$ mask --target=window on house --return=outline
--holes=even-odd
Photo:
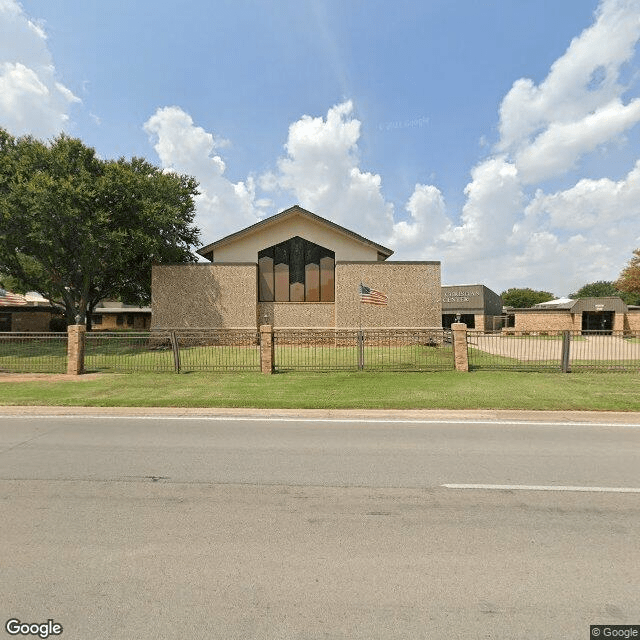
[[[127,326],[133,326],[134,324],[134,315],[132,314],[127,314]]]
[[[124,318],[122,314],[118,314],[116,317],[116,324],[120,326],[124,324]]]
[[[259,276],[259,301],[264,302],[335,302],[335,252],[296,236],[286,241],[262,250],[258,254]]]
[[[95,325],[101,325],[102,323],[102,315],[100,314],[93,314],[92,317],[92,323]]]
[[[0,313],[0,331],[4,331],[9,332],[11,331],[12,323],[12,313]]]

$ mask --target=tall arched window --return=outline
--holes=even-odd
[[[259,300],[266,302],[333,302],[335,298],[335,252],[296,236],[286,241],[262,250],[258,252],[259,275]]]

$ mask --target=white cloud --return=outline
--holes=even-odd
[[[385,201],[382,192],[380,175],[360,170],[357,144],[360,136],[360,121],[353,117],[353,105],[350,100],[330,108],[325,118],[305,115],[291,125],[285,147],[287,154],[278,161],[278,173],[270,175],[263,185],[290,191],[300,205],[322,216],[380,242],[385,241],[393,225],[393,205]]]
[[[143,126],[149,136],[164,168],[193,176],[198,180],[200,195],[196,198],[197,212],[196,223],[202,231],[202,241],[206,244],[258,221],[269,202],[256,200],[256,187],[254,179],[250,176],[246,180],[234,183],[225,176],[226,164],[216,150],[229,144],[226,140],[218,139],[194,123],[191,116],[178,107],[172,106],[159,109]]]
[[[72,105],[81,101],[69,89],[59,82],[47,44],[45,30],[27,17],[19,4],[13,0],[0,0],[0,125],[15,135],[29,134],[43,138],[50,137],[62,131],[69,120],[69,112]]]
[[[640,34],[639,0],[607,0],[601,4],[597,12],[595,23],[572,41],[566,52],[552,66],[547,78],[537,87],[532,80],[524,78],[516,81],[502,103],[500,110],[500,151],[513,151],[525,146],[552,123],[576,123],[618,98],[623,90],[618,81],[622,65],[632,57]]]
[[[640,121],[640,100],[636,97],[624,100],[633,87],[620,84],[621,69],[633,58],[640,35],[640,0],[604,0],[597,11],[594,24],[573,40],[565,53],[552,66],[546,79],[537,87],[530,78],[517,80],[500,106],[500,136],[494,154],[473,168],[460,223],[442,234],[427,248],[431,256],[440,254],[447,281],[469,281],[469,274],[483,274],[480,279],[498,289],[514,286],[531,286],[565,294],[589,281],[616,278],[625,260],[640,242],[640,165],[636,165],[624,179],[617,181],[600,176],[607,171],[607,155],[601,156],[598,178],[584,177],[571,187],[546,195],[543,181],[565,177],[588,153],[611,146]],[[528,195],[527,188],[538,185],[534,196]]]
[[[392,247],[402,247],[403,256],[407,257],[424,258],[426,248],[451,228],[451,224],[446,214],[446,205],[441,192],[434,186],[430,185],[416,184],[413,192],[405,208],[409,214],[409,221],[402,220],[393,224],[393,228],[389,243]]]

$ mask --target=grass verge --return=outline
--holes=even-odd
[[[354,409],[488,409],[640,411],[640,378],[637,373],[577,373],[573,374],[479,371],[466,374],[453,371],[418,373],[352,372],[312,373],[290,373],[266,376],[257,373],[121,374],[103,374],[93,379],[14,381],[8,375],[0,384],[0,405],[11,405],[206,407]]]

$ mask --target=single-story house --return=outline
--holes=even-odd
[[[181,328],[256,328],[264,323],[279,328],[419,328],[441,326],[440,261],[391,261],[392,250],[296,205],[246,228],[204,246],[198,252],[207,262],[188,265],[156,265],[152,271],[152,329]],[[388,304],[360,304],[360,283],[386,295]]]
[[[91,327],[93,331],[135,330],[140,331],[145,331],[150,329],[151,323],[151,307],[140,307],[132,305],[128,305],[116,300],[102,300],[96,306],[92,314],[92,318]]]
[[[13,293],[0,288],[0,332],[44,332],[65,330],[66,325],[63,315],[60,310],[52,306],[49,301],[36,293],[30,292],[24,295]]]
[[[530,308],[510,308],[505,311],[511,319],[510,327],[503,331],[518,334],[543,331],[557,333],[564,330],[581,331],[595,331],[606,333],[613,331],[640,331],[640,308],[630,307],[620,297],[597,297],[573,299],[562,298],[538,304]]]

